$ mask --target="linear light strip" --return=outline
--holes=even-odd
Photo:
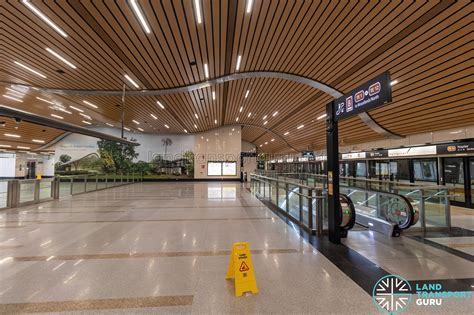
[[[15,61],[14,62],[15,64],[22,67],[27,70],[43,78],[47,78],[46,76],[35,70],[19,62]]]
[[[139,88],[139,86],[131,77],[126,74],[125,75],[124,74],[125,78],[137,88]]]
[[[31,10],[37,15],[45,22],[48,24],[64,37],[66,37],[68,36],[64,31],[45,15],[34,6],[27,0],[22,0],[23,3]]]
[[[3,97],[19,102],[23,102],[23,100],[21,100],[12,96],[4,94]]]
[[[202,15],[200,5],[200,0],[195,0],[194,3],[195,3],[196,15],[197,20],[198,24],[201,24],[202,22]]]
[[[51,49],[50,48],[46,48],[47,51],[65,63],[69,66],[74,69],[78,68],[73,64],[57,53]]]
[[[151,31],[145,18],[141,10],[136,1],[137,0],[131,0],[131,4],[133,9],[146,33],[151,33]]]

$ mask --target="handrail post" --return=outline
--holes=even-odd
[[[445,208],[446,224],[449,229],[451,229],[451,220],[450,207],[448,195],[448,191],[446,189],[445,191],[444,200]]]
[[[313,208],[312,210],[313,195],[313,191],[314,190],[310,189],[308,191],[308,227],[312,232],[313,228],[313,223],[312,216]]]
[[[426,232],[426,223],[425,218],[426,220],[425,207],[425,200],[424,193],[423,189],[420,189],[420,214],[421,226],[424,232]]]
[[[34,183],[34,203],[39,203],[40,195],[40,184],[41,180],[37,179],[36,179]]]
[[[20,194],[19,191],[20,187],[19,180],[14,179],[16,180],[12,180],[8,181],[7,188],[7,208],[14,208],[18,206]]]
[[[95,189],[97,192],[98,188],[98,181],[99,177],[98,174],[94,175],[96,176],[96,185]]]
[[[303,195],[302,197],[303,188],[300,186],[298,190],[299,192],[299,221],[302,222],[303,220],[303,205],[302,207],[303,201]]]
[[[289,187],[288,183],[285,183],[285,187],[286,201],[285,210],[288,214],[289,210]]]
[[[324,203],[323,201],[322,190],[318,189],[317,191],[316,189],[316,199],[317,197],[316,204],[316,216],[317,234],[322,236],[323,232],[323,207]]]
[[[55,176],[52,182],[53,187],[52,190],[52,195],[53,199],[59,199],[60,195],[60,178]]]
[[[71,177],[70,180],[70,195],[73,195],[73,191],[74,177]]]

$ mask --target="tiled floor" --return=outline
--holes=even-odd
[[[460,207],[451,205],[450,207],[451,215],[451,225],[454,227],[460,227],[467,230],[474,231],[474,209]]]
[[[238,183],[201,182],[197,183],[142,183],[89,193],[28,207],[0,212],[0,313],[81,311],[92,314],[173,313],[262,313],[377,314],[376,309],[370,296],[320,253],[303,240],[296,232],[253,197]],[[260,294],[238,298],[233,295],[234,284],[224,279],[233,242],[248,241],[254,251],[252,255]],[[461,314],[473,309],[471,302],[448,301],[440,307],[411,307],[411,313]],[[381,255],[392,259],[389,247],[379,252],[365,251],[375,258]],[[417,259],[416,253],[406,258]]]

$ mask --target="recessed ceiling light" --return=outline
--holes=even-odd
[[[327,116],[327,114],[325,113],[317,117],[317,120],[319,120]]]
[[[201,24],[202,20],[201,10],[200,5],[200,0],[195,0],[194,2],[195,4],[196,16],[198,24]]]
[[[273,113],[272,116],[275,117],[278,113],[278,111],[277,111]]]
[[[189,133],[188,132],[185,128],[184,131],[185,133]]]
[[[157,104],[163,109],[165,109],[164,105],[159,101],[157,101]]]
[[[197,129],[198,128],[196,124],[194,124],[194,127]]]
[[[291,133],[287,131],[287,132],[284,133],[285,136]]]
[[[195,118],[198,119],[198,116],[196,112],[195,114]]]
[[[300,129],[304,127],[304,125],[301,125],[296,128],[299,129]]]
[[[163,125],[168,129],[170,128],[167,124]]]
[[[158,119],[156,115],[155,117],[155,115],[151,113],[150,116],[156,120]]]
[[[63,117],[55,114],[51,114],[51,116],[59,119],[65,119]]]
[[[11,145],[0,144],[0,147],[5,148],[11,148]]]
[[[83,104],[84,103],[94,108],[98,108],[98,106],[85,100],[83,100]]]
[[[23,101],[19,99],[9,95],[4,94],[3,97],[19,102],[23,102]]]
[[[37,15],[45,22],[48,24],[64,37],[67,37],[67,34],[58,26],[54,23],[40,11],[27,0],[22,0],[23,3],[31,10]]]
[[[204,64],[204,66],[205,78],[208,79],[209,77],[209,73],[208,64]]]
[[[269,144],[267,143],[269,142],[265,142],[265,145]]]
[[[250,112],[249,111],[248,117],[250,117],[252,113]]]
[[[247,98],[249,94],[249,92],[251,91],[247,90],[245,96],[245,98]]]
[[[253,0],[247,0],[246,13],[250,13],[252,8]]]
[[[392,86],[398,83],[398,80],[395,80],[391,81],[390,85]]]
[[[139,7],[136,1],[137,0],[131,0],[131,4],[133,9],[139,20],[146,33],[150,33],[151,32],[146,20]]]
[[[274,139],[273,137],[271,140],[272,142],[276,140]]]
[[[260,148],[261,147],[264,145],[260,144]]]
[[[215,91],[212,91],[212,99],[215,100],[216,98],[216,96]]]
[[[243,106],[241,106],[239,110],[239,112],[242,112],[243,110]]]
[[[70,105],[69,108],[70,108],[77,111],[82,113],[83,111],[83,110],[76,107]]]
[[[5,89],[15,94],[14,96],[22,97],[25,96],[25,93],[23,93],[14,89],[6,87]]]
[[[91,122],[83,120],[82,122],[86,124],[91,125]]]
[[[92,120],[92,118],[90,116],[83,113],[80,113],[78,114],[87,119]]]
[[[126,127],[124,127],[122,128],[128,131],[130,131],[130,128]]]
[[[39,143],[45,143],[45,141],[44,140],[32,139],[32,142]]]
[[[235,131],[235,128],[232,128],[232,131]]]
[[[52,104],[54,105],[55,103],[51,101],[38,97],[35,98],[37,99],[47,103]]]
[[[264,121],[266,119],[268,115],[265,115],[263,118]]]
[[[138,125],[141,123],[135,120],[133,120],[131,121]]]
[[[136,87],[134,88],[139,88],[139,86],[129,75],[125,74],[124,77],[134,86]]]
[[[236,120],[237,123],[239,121],[239,117],[237,117]]]
[[[137,129],[142,132],[144,132],[144,129],[143,129],[139,127]]]
[[[28,150],[30,149],[30,147],[22,146],[17,146],[17,149],[21,149]]]
[[[4,133],[4,136],[9,137],[16,138],[20,138],[21,136],[16,134]]]
[[[218,123],[216,118],[214,121],[215,125],[216,124]]]
[[[240,68],[241,60],[241,56],[240,54],[237,58],[236,66],[236,70],[239,70]]]
[[[109,123],[104,123],[107,125],[111,127],[114,127],[114,125]]]
[[[60,107],[56,109],[60,110],[59,111],[69,114],[71,114],[73,113],[69,111]]]
[[[61,61],[65,63],[72,68],[74,69],[78,68],[76,66],[67,60],[59,54],[52,50],[53,49],[47,48],[46,49],[46,50],[57,58],[61,60]]]
[[[267,121],[266,121],[262,124],[265,125],[269,122]]]
[[[47,78],[46,76],[35,70],[27,66],[22,64],[22,63],[15,61],[14,62],[14,63],[33,73],[43,78]]]

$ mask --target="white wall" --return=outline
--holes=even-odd
[[[0,153],[0,177],[5,177],[10,178],[15,177],[15,173],[16,155],[15,153]]]
[[[241,137],[240,126],[226,126],[196,135],[195,140],[194,152],[195,156],[194,177],[198,179],[211,179],[234,178],[240,178],[240,156],[242,143],[241,142]],[[237,172],[235,176],[207,176],[207,161],[237,161]]]
[[[242,170],[243,172],[247,172],[248,176],[252,173],[256,173],[255,172],[257,168],[257,157],[244,157],[243,160],[243,165]],[[242,141],[242,152],[256,152],[256,146],[253,144],[246,141]]]

